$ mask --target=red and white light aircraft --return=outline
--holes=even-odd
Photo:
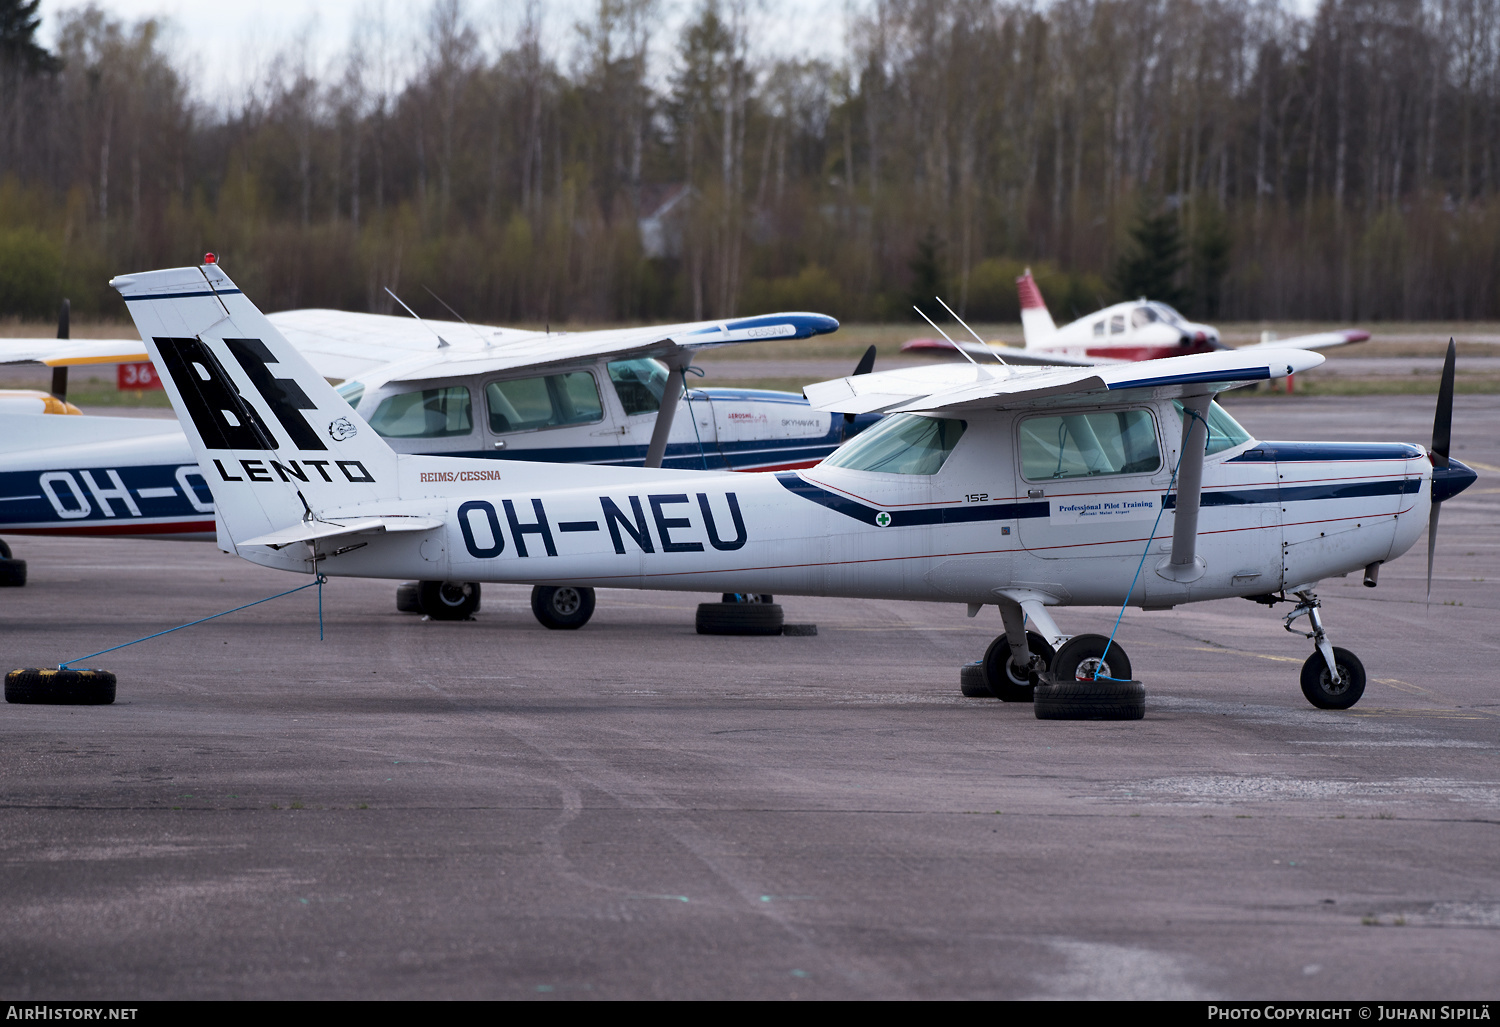
[[[884,411],[883,419],[812,469],[752,474],[441,458],[395,453],[215,265],[132,274],[114,279],[146,342],[218,507],[220,547],[255,563],[296,573],[904,599],[999,607],[1004,628],[980,667],[999,699],[1036,700],[1038,716],[1141,716],[1145,700],[1122,647],[1110,638],[1064,635],[1051,616],[1057,606],[1133,604],[1154,609],[1235,596],[1296,603],[1286,622],[1307,615],[1315,650],[1302,668],[1301,689],[1314,706],[1345,709],[1361,697],[1366,674],[1354,654],[1331,645],[1319,614],[1318,580],[1359,570],[1374,585],[1378,568],[1436,529],[1438,504],[1473,483],[1475,473],[1447,456],[1452,392],[1451,358],[1440,399],[1432,449],[1406,444],[1278,443],[1256,441],[1212,400],[1219,391],[1317,366],[1322,356],[1295,349],[1209,353],[1090,369],[939,365],[838,379],[805,389],[814,409],[858,415]]]
[[[1144,298],[1109,306],[1061,327],[1056,326],[1029,269],[1017,280],[1025,348],[963,341],[957,344],[972,356],[993,358],[996,354],[1010,364],[1044,364],[1054,366],[1086,366],[1214,352],[1231,348],[1222,343],[1216,327],[1189,321],[1169,305]],[[1266,349],[1297,349],[1315,351],[1367,340],[1368,332],[1353,329],[1318,333],[1262,342],[1236,348],[1240,353]],[[952,351],[954,343],[920,338],[902,345],[905,352],[929,352]]]

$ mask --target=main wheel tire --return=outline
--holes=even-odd
[[[399,612],[414,613],[423,613],[419,582],[404,582],[398,586],[396,593],[396,607]]]
[[[116,696],[116,676],[111,672],[92,669],[47,669],[25,668],[8,672],[5,681],[5,698],[7,702],[21,704],[100,705],[113,703]]]
[[[1315,651],[1304,664],[1301,673],[1301,686],[1304,696],[1315,706],[1322,709],[1346,709],[1355,705],[1362,696],[1366,686],[1366,673],[1361,662],[1351,651],[1338,647],[1333,647],[1334,658],[1341,680],[1340,685],[1332,685],[1327,663],[1320,652]]]
[[[422,612],[434,620],[466,620],[480,609],[480,584],[475,582],[437,581],[422,581],[419,585],[419,595]]]
[[[0,558],[0,587],[21,587],[26,584],[27,576],[27,562],[19,559]]]
[[[594,589],[587,587],[563,586],[554,587],[537,585],[532,590],[531,605],[535,617],[543,626],[551,630],[577,630],[590,620],[596,605]]]
[[[774,603],[752,602],[699,603],[696,616],[696,630],[698,634],[719,635],[780,635],[784,622],[782,606]]]
[[[1069,639],[1056,653],[1051,662],[1051,677],[1058,682],[1092,680],[1099,676],[1124,681],[1131,680],[1133,675],[1129,658],[1122,647],[1105,636],[1094,634],[1082,634]]]
[[[989,684],[984,668],[983,661],[962,665],[960,672],[961,693],[966,697],[981,698],[994,698],[994,694]]]
[[[1011,663],[1011,649],[1007,636],[1001,635],[990,644],[981,662],[991,694],[1005,702],[1033,702],[1033,690],[1038,681],[1033,675],[1018,675]],[[1034,654],[1041,655],[1043,667],[1050,668],[1056,654],[1052,646],[1036,631],[1028,631],[1026,635],[1028,648]]]
[[[1053,682],[1043,682],[1034,689],[1034,714],[1039,719],[1090,720],[1143,720],[1145,709],[1145,689],[1140,681],[1088,680],[1058,679]]]

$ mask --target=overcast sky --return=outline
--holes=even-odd
[[[326,69],[340,61],[356,28],[378,16],[382,9],[396,39],[419,34],[431,3],[415,0],[258,0],[252,3],[205,3],[200,0],[96,0],[96,5],[128,23],[151,16],[165,19],[171,27],[166,44],[181,70],[194,80],[198,98],[215,102],[234,101],[277,52],[305,44],[313,67]],[[842,54],[846,9],[863,7],[866,0],[751,0],[761,29],[753,36],[763,54],[772,49],[777,55],[834,57]],[[574,26],[594,9],[596,0],[542,0],[546,46],[565,61],[576,43]],[[510,38],[524,9],[523,0],[466,0],[468,14],[491,37]],[[681,23],[698,8],[698,0],[661,0],[666,23],[657,43],[675,42]],[[42,0],[41,40],[50,47],[56,38],[57,12],[82,5],[74,0]]]

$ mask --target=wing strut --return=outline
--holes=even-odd
[[[1207,425],[1206,418],[1213,393],[1183,398],[1184,412],[1180,464],[1177,476],[1173,540],[1170,558],[1156,567],[1158,574],[1167,579],[1185,583],[1196,580],[1203,575],[1207,564],[1195,554],[1204,461],[1207,442]]]
[[[667,443],[675,418],[676,409],[683,394],[686,390],[686,384],[679,369],[665,360],[669,369],[667,383],[664,389],[644,464],[645,468],[659,468],[662,464]],[[678,383],[679,387],[673,388],[674,380]]]

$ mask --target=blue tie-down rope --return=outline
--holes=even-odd
[[[1136,571],[1104,650],[1098,660],[1101,667],[1105,665],[1107,654],[1112,644],[1133,593],[1145,560],[1149,554],[1150,546],[1155,539],[1157,528],[1165,511],[1165,501],[1163,500]],[[1183,413],[1185,417],[1202,421],[1206,427],[1205,452],[1211,435],[1212,430],[1205,418],[1183,405]],[[1185,452],[1185,446],[1170,477],[1167,494],[1171,495]],[[1096,672],[1095,679],[1119,682],[1128,681]]]
[[[250,603],[137,639],[127,643],[60,663],[57,669],[68,670],[70,664],[79,662],[189,627],[292,594],[313,587],[318,587],[319,637],[323,641],[322,586],[327,580],[326,576],[320,573],[314,582]]]

